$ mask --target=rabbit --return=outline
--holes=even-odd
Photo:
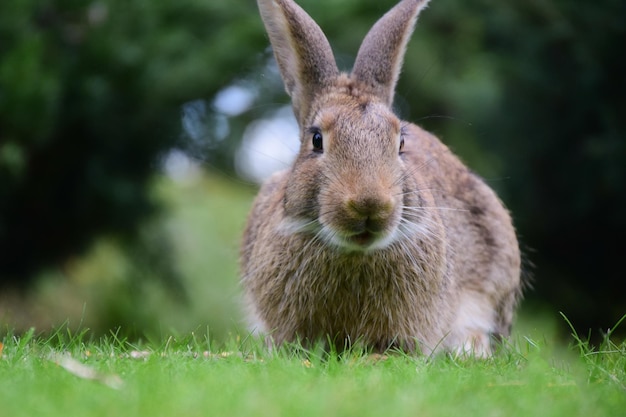
[[[429,0],[401,0],[374,25],[364,39],[350,73],[339,72],[329,42],[313,19],[292,0],[258,0],[259,10],[300,129],[301,146],[292,166],[271,176],[261,187],[249,214],[242,241],[240,261],[242,291],[253,332],[266,335],[274,346],[294,342],[306,344],[331,343],[339,349],[356,343],[378,352],[393,348],[427,355],[442,351],[486,357],[492,355],[495,339],[508,336],[521,292],[520,252],[511,217],[495,193],[434,135],[396,116],[391,108],[406,46],[420,12]]]

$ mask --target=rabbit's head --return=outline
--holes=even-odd
[[[290,96],[300,129],[301,146],[296,160],[290,171],[283,202],[286,216],[282,227],[291,232],[309,231],[315,233],[327,243],[346,250],[367,251],[386,247],[403,235],[402,211],[407,198],[419,198],[410,194],[414,180],[404,161],[404,125],[391,109],[395,88],[407,42],[413,29],[418,14],[427,4],[428,0],[403,0],[378,21],[363,41],[351,73],[346,75],[338,70],[330,45],[318,25],[292,0],[258,0],[259,6],[287,92]]]

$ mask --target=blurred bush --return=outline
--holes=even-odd
[[[62,265],[82,252],[99,236],[114,236],[133,252],[144,220],[161,205],[149,195],[149,184],[164,154],[177,147],[209,168],[231,174],[235,173],[233,156],[248,125],[257,118],[268,117],[288,102],[271,61],[271,54],[253,1],[156,0],[151,2],[46,0],[2,1],[0,13],[0,284],[27,286],[41,268]],[[614,243],[626,230],[623,213],[626,183],[626,67],[621,47],[626,38],[625,4],[622,0],[595,2],[563,0],[503,4],[495,0],[458,1],[434,0],[422,16],[408,50],[395,104],[400,114],[439,135],[497,190],[511,209],[535,277],[530,299],[563,311],[582,329],[611,326],[626,310],[621,256],[624,245]],[[395,2],[390,0],[300,0],[301,5],[319,22],[331,41],[341,68],[348,69],[367,29]],[[229,111],[216,105],[216,97],[233,85],[250,92],[247,106]],[[167,233],[142,245],[145,255],[133,258],[154,259],[155,254],[176,252],[162,242],[173,237]],[[184,265],[173,259],[163,273],[158,266],[139,276],[173,275],[189,289]],[[185,130],[181,129],[181,105],[185,112]]]
[[[180,107],[183,102],[198,97],[209,97],[235,77],[236,69],[245,63],[254,61],[254,54],[263,48],[259,22],[254,13],[254,4],[241,0],[227,2],[163,0],[153,2],[110,0],[88,2],[69,0],[2,1],[0,9],[0,284],[27,286],[41,268],[61,263],[70,256],[82,253],[97,236],[114,233],[123,239],[134,239],[140,220],[157,208],[147,194],[147,184],[158,167],[158,159],[173,147],[185,145],[180,130]]]
[[[498,7],[498,11],[482,9],[485,19],[484,47],[494,55],[501,92],[498,105],[488,118],[481,119],[477,127],[485,132],[489,148],[502,157],[501,173],[508,178],[503,195],[513,210],[521,238],[530,248],[528,256],[536,265],[535,291],[531,295],[564,312],[584,332],[612,326],[626,313],[626,285],[623,262],[626,246],[618,239],[626,233],[626,192],[626,57],[616,52],[626,40],[626,3],[621,0],[594,2],[560,0],[551,2],[521,2],[515,7]]]
[[[224,341],[229,334],[241,329],[243,312],[237,277],[238,247],[245,220],[254,192],[252,188],[215,175],[188,177],[183,183],[162,177],[150,186],[150,196],[164,208],[160,214],[139,226],[135,245],[121,245],[118,239],[100,238],[84,256],[67,258],[62,268],[52,269],[39,275],[26,294],[20,295],[5,290],[0,297],[0,334],[8,328],[20,332],[34,326],[39,331],[47,331],[65,323],[72,332],[89,328],[94,336],[110,332],[135,340],[147,337],[158,342],[171,335],[195,333],[198,337],[208,336],[214,341]],[[174,268],[177,273],[175,283],[157,279],[167,268]]]

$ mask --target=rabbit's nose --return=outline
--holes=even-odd
[[[368,197],[354,198],[347,199],[347,206],[350,211],[359,216],[366,217],[384,217],[389,215],[392,210],[392,200],[381,197],[374,197],[366,196]]]
[[[356,229],[367,230],[374,232],[380,231],[384,229],[393,209],[393,203],[389,200],[377,197],[364,197],[362,198],[354,198],[347,200],[346,206],[349,214],[352,219]]]

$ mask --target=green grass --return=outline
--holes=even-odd
[[[0,359],[0,409],[3,416],[361,416],[621,416],[626,412],[626,344],[614,344],[608,338],[596,349],[576,338],[571,348],[565,351],[519,336],[490,360],[461,359],[443,355],[432,358],[416,357],[395,353],[379,356],[353,351],[340,355],[309,352],[293,348],[270,352],[257,341],[233,339],[228,346],[217,349],[204,340],[191,336],[180,339],[168,338],[165,342],[134,345],[112,335],[92,342],[86,333],[73,335],[65,329],[45,338],[28,332],[20,337],[9,334],[3,338],[4,347]]]

